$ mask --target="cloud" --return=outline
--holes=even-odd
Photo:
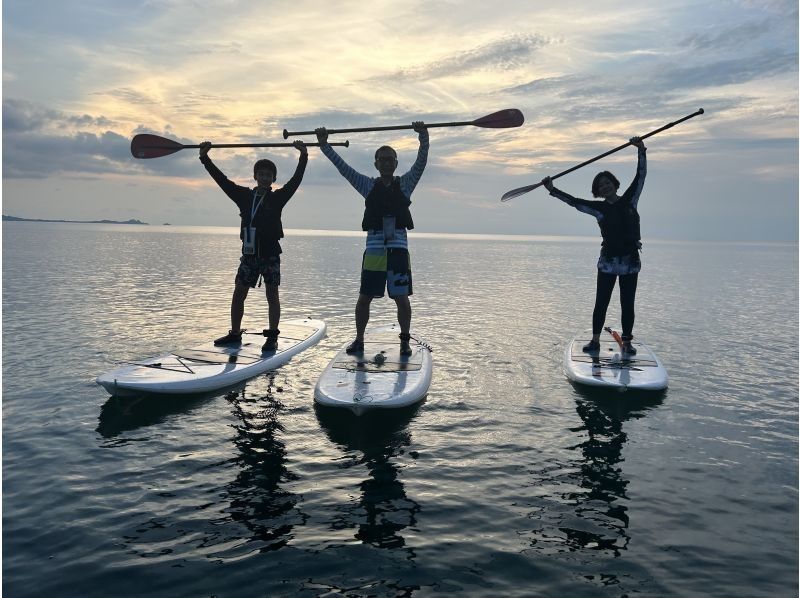
[[[654,69],[648,86],[653,85],[660,91],[667,91],[671,89],[709,88],[726,85],[743,83],[776,75],[791,73],[797,73],[798,56],[797,52],[789,53],[779,50],[774,50],[752,55],[691,66],[672,65],[662,69]]]
[[[750,103],[754,100],[745,93],[727,92],[721,93],[721,88],[733,85],[741,85],[776,76],[797,74],[798,54],[776,50],[767,50],[733,59],[712,60],[701,63],[688,64],[683,60],[650,60],[633,70],[605,73],[602,77],[580,73],[534,79],[525,83],[506,88],[501,92],[517,97],[536,97],[538,118],[551,122],[606,120],[611,118],[622,119],[631,114],[643,117],[662,114],[681,106],[695,110],[702,104],[708,109],[727,110]]]
[[[147,106],[159,103],[156,99],[141,92],[127,87],[123,87],[102,92],[96,92],[92,95],[104,95],[118,99],[128,104],[139,105],[143,105]]]
[[[3,172],[4,178],[37,178],[50,177],[59,173],[112,173],[128,172],[132,170],[124,164],[131,161],[130,152],[130,141],[118,134],[109,131],[101,134],[81,133],[70,135],[55,135],[43,133],[28,132],[23,135],[9,135],[4,132]]]
[[[770,23],[767,19],[757,23],[753,22],[747,22],[712,34],[704,33],[694,33],[683,40],[682,46],[702,50],[722,50],[732,48],[738,48],[762,36],[771,29]]]
[[[550,43],[550,39],[534,34],[518,34],[505,37],[463,52],[417,66],[400,69],[389,74],[371,78],[367,81],[426,81],[451,76],[463,75],[473,71],[495,70],[506,71],[512,70],[528,64],[535,51]]]
[[[69,127],[109,127],[113,124],[111,120],[101,116],[95,117],[86,114],[80,115],[70,115],[26,101],[11,99],[4,99],[3,104],[3,126],[4,132],[36,131],[55,124],[58,128]]]
[[[133,160],[130,151],[130,137],[107,128],[115,124],[105,117],[83,114],[75,115],[23,100],[5,99],[3,103],[3,175],[7,178],[32,178],[49,177],[63,173],[82,174],[136,173],[144,169],[167,175],[179,175],[190,170],[180,167],[181,162],[171,161],[147,163]]]

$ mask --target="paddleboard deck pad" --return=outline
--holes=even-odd
[[[315,401],[320,405],[348,409],[358,416],[372,410],[407,407],[423,399],[427,394],[432,376],[432,363],[430,347],[412,331],[410,344],[413,352],[411,356],[401,356],[399,350],[399,328],[396,324],[377,327],[366,333],[364,339],[364,352],[346,354],[346,344],[330,362],[318,381],[315,390]]]
[[[112,395],[121,396],[153,393],[158,394],[191,394],[208,392],[236,384],[276,368],[290,360],[293,356],[316,344],[325,336],[326,326],[323,321],[311,319],[297,319],[281,322],[277,350],[273,352],[260,352],[265,339],[262,335],[245,333],[240,344],[216,346],[212,342],[193,348],[177,350],[171,353],[133,363],[129,363],[97,377],[96,382],[102,386]]]
[[[631,342],[637,353],[632,355],[622,352],[620,345],[610,332],[604,330],[600,335],[600,351],[584,352],[582,347],[591,341],[592,333],[590,329],[576,336],[567,346],[564,357],[564,370],[567,377],[574,382],[585,385],[598,387],[613,388],[623,391],[628,389],[649,390],[662,390],[668,386],[668,374],[661,361],[652,350],[635,336]]]

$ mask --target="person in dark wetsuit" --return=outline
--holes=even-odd
[[[242,252],[231,303],[231,328],[226,335],[215,340],[214,345],[240,344],[243,331],[240,326],[244,313],[244,304],[250,288],[255,288],[259,280],[263,278],[268,306],[269,328],[264,330],[266,341],[262,348],[263,352],[276,351],[278,345],[280,310],[279,288],[280,282],[280,255],[282,251],[278,240],[284,237],[281,219],[282,210],[298,188],[302,180],[308,160],[307,149],[302,141],[295,141],[294,145],[300,153],[297,167],[291,179],[281,189],[273,190],[271,185],[276,181],[277,169],[273,162],[265,159],[259,160],[254,164],[254,179],[257,185],[254,189],[238,185],[229,180],[211,160],[208,153],[213,144],[207,141],[200,144],[200,160],[214,180],[225,193],[239,208],[241,217],[240,236],[242,243]]]
[[[346,349],[347,353],[361,353],[364,349],[364,334],[370,315],[370,305],[373,299],[383,297],[385,288],[397,306],[397,315],[400,328],[400,353],[404,356],[411,356],[410,339],[411,307],[409,296],[413,293],[407,235],[407,231],[414,228],[409,208],[411,202],[410,197],[426,167],[429,144],[428,131],[422,121],[413,122],[414,129],[418,134],[420,144],[416,160],[409,171],[399,177],[393,176],[398,164],[396,151],[388,146],[382,146],[376,151],[374,165],[381,176],[374,178],[357,172],[344,161],[327,142],[328,133],[325,128],[315,129],[322,152],[365,200],[365,210],[361,228],[367,232],[366,247],[362,259],[361,284],[355,311],[356,329],[356,338]]]
[[[641,248],[640,221],[637,206],[646,175],[646,149],[640,137],[632,137],[629,142],[638,148],[638,165],[634,180],[621,197],[617,195],[620,185],[616,177],[608,171],[604,171],[595,176],[592,185],[592,192],[595,197],[602,197],[603,201],[592,201],[576,198],[554,187],[549,176],[543,179],[542,183],[553,196],[582,212],[592,215],[596,218],[601,230],[602,238],[601,252],[597,265],[598,269],[595,304],[592,319],[592,340],[582,348],[586,352],[594,352],[600,349],[599,340],[615,283],[619,277],[623,352],[632,355],[637,351],[631,344],[635,313],[634,308],[636,291],[641,262],[639,252]]]

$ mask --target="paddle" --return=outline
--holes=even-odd
[[[522,126],[525,118],[519,109],[506,109],[482,117],[472,121],[461,121],[425,124],[426,128],[442,127],[473,126],[484,128],[509,128]],[[414,129],[413,125],[399,125],[397,126],[382,126],[342,129],[326,129],[329,134],[382,131],[395,130]],[[298,131],[290,132],[284,128],[283,135],[285,139],[290,136],[313,135],[316,131]]]
[[[622,149],[631,145],[630,141],[613,149],[550,177],[551,180],[561,177],[591,163],[601,159]],[[529,192],[542,185],[540,182],[535,184],[511,190],[507,192],[501,197],[501,201],[504,202]],[[647,138],[705,112],[701,109],[680,119],[663,126],[640,137],[642,139]]]
[[[195,148],[199,148],[199,145],[185,145],[170,139],[150,134],[136,134],[132,140],[131,145],[131,152],[134,157],[140,159],[145,159],[156,158],[172,154],[183,149]],[[266,143],[218,144],[212,144],[212,148],[262,147],[294,147],[292,143],[282,143]],[[341,143],[331,143],[330,145],[349,147],[349,140]],[[320,143],[304,143],[308,147],[318,147]]]

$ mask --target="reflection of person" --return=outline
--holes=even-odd
[[[626,549],[630,540],[628,511],[631,501],[627,493],[629,482],[621,466],[624,461],[622,453],[628,439],[623,426],[627,420],[645,417],[647,412],[658,407],[663,401],[663,393],[641,393],[636,396],[636,401],[620,402],[617,391],[604,392],[597,389],[579,389],[576,401],[576,410],[583,423],[583,427],[574,429],[583,438],[572,446],[572,450],[580,452],[577,462],[581,477],[573,482],[584,490],[579,494],[570,494],[576,501],[575,515],[584,523],[571,527],[559,524],[559,529],[566,534],[568,543],[583,548],[590,546],[594,549],[607,550],[618,556],[621,550]]]
[[[370,315],[370,304],[374,298],[383,297],[385,288],[397,306],[397,315],[400,328],[400,355],[411,356],[410,339],[411,309],[409,296],[413,293],[407,235],[407,231],[414,228],[409,208],[411,203],[410,198],[426,166],[429,143],[428,133],[422,121],[413,122],[414,130],[418,133],[420,144],[416,160],[411,169],[400,177],[393,176],[398,164],[396,151],[388,146],[382,146],[376,151],[374,164],[380,175],[374,179],[354,170],[327,143],[328,133],[325,128],[318,128],[316,132],[322,151],[350,183],[365,199],[365,210],[361,228],[367,232],[366,248],[363,254],[360,291],[355,311],[356,329],[356,338],[347,348],[347,353],[359,353],[364,351],[364,334]]]
[[[636,290],[641,263],[639,252],[641,248],[639,217],[637,206],[646,175],[646,148],[640,138],[634,137],[629,141],[638,148],[638,164],[635,178],[621,197],[617,195],[620,184],[616,177],[608,171],[604,171],[595,176],[592,185],[592,192],[595,197],[602,197],[603,201],[592,201],[576,198],[554,187],[549,176],[541,181],[552,195],[582,212],[592,215],[597,219],[603,238],[600,257],[597,264],[598,269],[595,304],[592,319],[592,340],[582,348],[586,352],[594,352],[600,349],[599,339],[605,320],[607,310],[617,277],[619,278],[623,351],[631,356],[637,352],[631,344],[635,314],[634,307]]]
[[[412,443],[408,423],[418,409],[418,404],[389,414],[374,414],[369,427],[364,427],[360,419],[342,414],[336,410],[314,405],[318,420],[329,438],[342,449],[344,459],[340,465],[345,468],[354,467],[359,471],[366,465],[368,475],[359,482],[360,498],[357,505],[345,504],[339,507],[347,518],[341,521],[342,526],[358,527],[354,538],[379,548],[396,549],[406,547],[406,542],[401,532],[406,528],[415,526],[422,506],[408,495],[403,482],[402,467],[397,461],[408,454],[407,449]]]
[[[228,334],[215,340],[214,345],[236,344],[241,342],[243,331],[240,326],[244,313],[244,304],[250,288],[255,288],[263,278],[268,306],[269,329],[264,331],[266,339],[261,351],[276,351],[279,332],[280,304],[278,288],[280,284],[280,238],[284,237],[281,219],[282,210],[300,185],[308,161],[307,150],[302,141],[295,141],[294,145],[300,152],[297,168],[287,184],[274,192],[271,187],[276,180],[277,170],[273,162],[265,159],[259,160],[254,164],[254,180],[258,183],[254,189],[238,185],[229,180],[210,159],[208,152],[213,145],[209,142],[200,143],[200,160],[212,177],[226,194],[239,207],[241,219],[240,237],[242,241],[242,255],[236,277],[231,306],[231,327]]]
[[[236,475],[224,488],[223,494],[227,503],[225,511],[230,521],[243,524],[252,534],[252,541],[263,550],[277,550],[285,546],[292,538],[294,526],[302,526],[309,516],[301,511],[300,497],[287,488],[287,483],[296,478],[296,474],[289,469],[286,447],[281,439],[285,431],[281,421],[283,406],[276,397],[276,387],[274,376],[267,376],[268,386],[266,393],[246,394],[250,388],[229,393],[225,396],[236,418],[235,433],[230,439],[238,452],[232,452]]]

